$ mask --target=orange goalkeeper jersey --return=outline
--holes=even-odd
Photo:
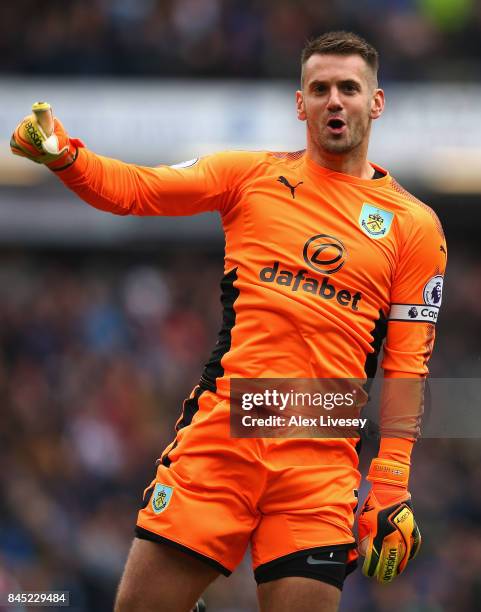
[[[219,211],[225,233],[225,275],[221,283],[224,317],[219,339],[201,378],[201,385],[220,394],[228,393],[230,377],[268,378],[362,378],[373,375],[382,338],[387,334],[382,365],[388,376],[425,376],[434,340],[434,327],[441,303],[443,276],[446,263],[446,246],[440,222],[432,210],[409,194],[384,170],[382,179],[366,180],[328,170],[313,162],[306,153],[224,152],[175,166],[141,167],[102,157],[82,148],[74,165],[58,174],[64,183],[92,206],[120,215],[190,215],[206,211]]]

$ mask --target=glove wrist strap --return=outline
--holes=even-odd
[[[367,478],[367,480],[373,483],[380,483],[394,485],[403,488],[407,488],[409,480],[409,466],[395,461],[378,458],[374,458],[371,463]]]
[[[67,169],[69,167],[75,162],[78,156],[79,148],[83,148],[84,146],[83,142],[78,139],[69,138],[69,146],[66,152],[57,159],[50,163],[46,164],[50,170],[56,172]]]

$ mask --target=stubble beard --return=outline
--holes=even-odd
[[[369,121],[366,126],[360,124],[353,126],[348,123],[346,128],[346,132],[338,136],[324,133],[318,129],[318,126],[314,126],[308,121],[308,128],[313,139],[319,148],[329,154],[338,155],[342,155],[350,153],[360,146],[363,143],[369,132],[370,125]]]
[[[356,148],[359,143],[353,143],[350,139],[343,137],[330,137],[324,138],[320,135],[318,144],[320,147],[322,149],[328,153],[333,154],[345,154],[349,153]]]

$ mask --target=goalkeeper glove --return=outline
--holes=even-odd
[[[24,118],[15,129],[10,141],[10,147],[13,154],[25,157],[37,163],[45,164],[52,170],[56,171],[65,169],[74,162],[78,154],[78,148],[85,145],[78,139],[73,139],[68,136],[59,120],[54,118],[51,106],[45,102],[38,102],[32,105],[32,114]]]
[[[418,552],[421,544],[421,535],[414,518],[410,494],[407,490],[409,467],[405,464],[385,459],[377,458],[372,461],[367,479],[372,482],[372,488],[361,510],[358,521],[359,551],[365,558],[362,569],[364,575],[375,578],[381,583],[389,583],[404,570],[409,560],[414,559]]]

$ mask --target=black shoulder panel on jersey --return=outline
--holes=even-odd
[[[234,287],[234,283],[237,279],[237,268],[233,268],[229,273],[225,274],[221,282],[221,302],[223,306],[223,324],[218,336],[218,340],[209,360],[205,365],[199,384],[202,389],[206,389],[214,392],[217,390],[216,383],[216,379],[224,376],[224,369],[221,364],[222,357],[230,350],[231,344],[231,331],[235,324],[236,316],[234,308],[234,304],[240,293],[238,289]]]

